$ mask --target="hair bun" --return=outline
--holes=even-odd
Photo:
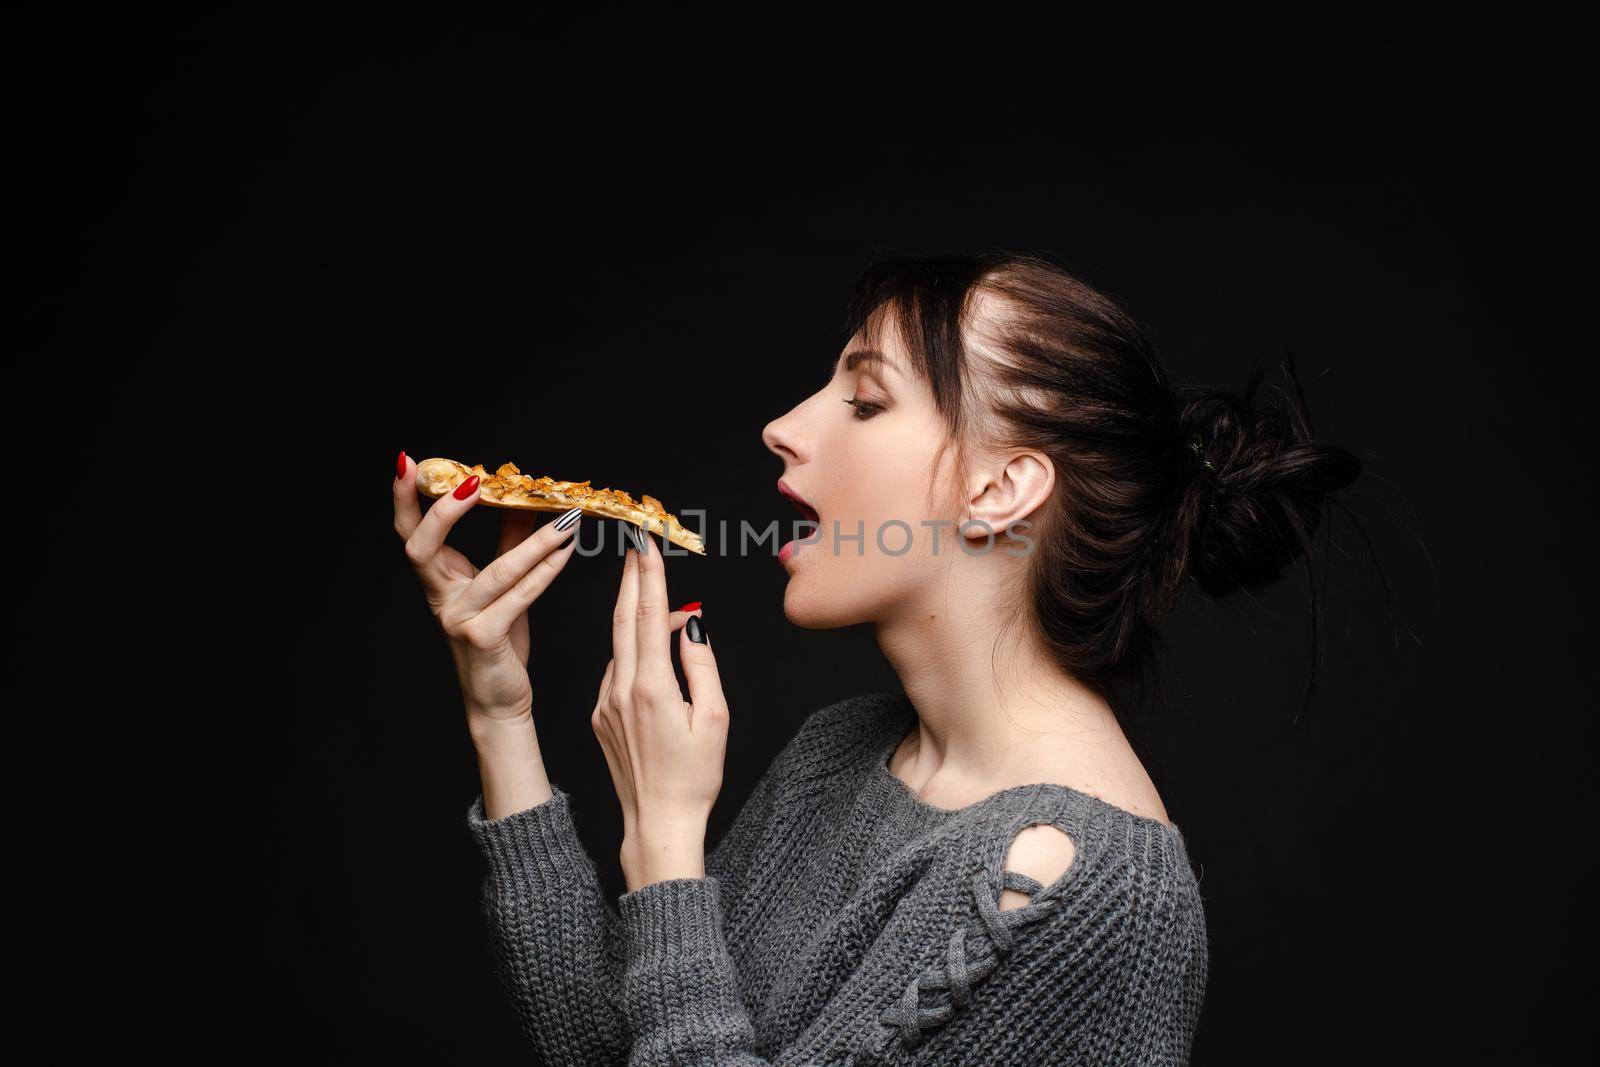
[[[1178,497],[1177,522],[1187,533],[1186,571],[1208,595],[1221,596],[1240,588],[1262,588],[1280,579],[1289,565],[1311,553],[1311,540],[1321,523],[1328,496],[1353,481],[1363,468],[1358,458],[1340,446],[1318,443],[1291,363],[1286,384],[1273,389],[1279,403],[1257,408],[1252,399],[1264,376],[1258,365],[1241,395],[1221,390],[1194,390],[1180,408],[1180,460],[1188,470]]]

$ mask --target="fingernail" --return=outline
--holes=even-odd
[[[557,531],[564,531],[576,524],[582,513],[581,507],[576,507],[561,515],[554,524]]]
[[[624,528],[632,548],[641,556],[645,553],[645,548],[642,542],[642,536],[638,530],[631,524],[625,524]]]
[[[686,629],[689,640],[695,643],[706,644],[705,628],[700,616],[691,615],[686,624]]]
[[[480,479],[478,475],[472,475],[460,484],[454,491],[452,495],[459,500],[463,500],[467,498],[477,491]]]
[[[403,478],[406,470],[406,453],[402,450],[399,454],[397,461],[396,479]]]
[[[685,604],[677,610],[684,612],[690,612],[701,608],[702,605],[700,601],[693,601]]]

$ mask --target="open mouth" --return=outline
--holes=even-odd
[[[777,484],[778,491],[790,500],[805,518],[820,525],[820,518],[818,512],[802,497],[781,480]]]

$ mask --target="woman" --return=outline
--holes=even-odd
[[[1158,679],[1158,621],[1189,582],[1211,595],[1267,584],[1309,551],[1326,493],[1354,479],[1360,464],[1341,448],[1315,444],[1296,395],[1286,411],[1256,410],[1245,397],[1210,391],[1180,400],[1138,326],[1104,296],[1038,256],[987,255],[893,260],[868,269],[852,296],[847,340],[827,385],[765,428],[762,440],[785,464],[778,489],[794,499],[816,532],[782,546],[787,618],[808,629],[871,622],[905,692],[862,695],[815,711],[779,755],[710,857],[702,853],[708,816],[719,791],[729,716],[699,605],[669,610],[661,551],[642,533],[623,563],[608,663],[592,718],[624,810],[624,893],[612,909],[573,827],[568,795],[546,777],[532,720],[526,610],[570,560],[580,519],[574,511],[532,533],[508,511],[499,558],[481,572],[443,543],[450,526],[477,501],[475,480],[420,515],[412,465],[402,452],[395,482],[396,524],[455,655],[484,786],[467,819],[488,866],[483,901],[502,977],[529,1038],[548,1064],[1011,1064],[1186,1063],[1205,990],[1209,957],[1201,895],[1183,840],[1122,727],[1112,689]],[[688,701],[674,678],[669,645],[677,631]]]

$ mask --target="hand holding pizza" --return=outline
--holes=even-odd
[[[620,861],[629,890],[670,878],[704,877],[704,842],[708,818],[722,785],[729,717],[715,658],[699,616],[669,610],[663,557],[649,533],[627,528],[638,550],[626,552],[612,626],[613,657],[604,674],[591,722],[608,761],[623,814],[625,832]],[[683,623],[678,652],[691,697],[685,701],[673,667],[669,642],[680,618]]]
[[[401,452],[393,487],[396,531],[405,541],[405,551],[421,581],[430,608],[440,623],[454,659],[471,724],[511,722],[531,718],[532,693],[527,667],[529,648],[528,608],[558,575],[572,555],[579,514],[576,508],[535,531],[533,511],[508,510],[503,513],[497,558],[480,572],[466,557],[444,542],[457,520],[478,503],[477,476],[461,484],[463,489],[443,496],[423,516],[414,486],[417,467]]]

